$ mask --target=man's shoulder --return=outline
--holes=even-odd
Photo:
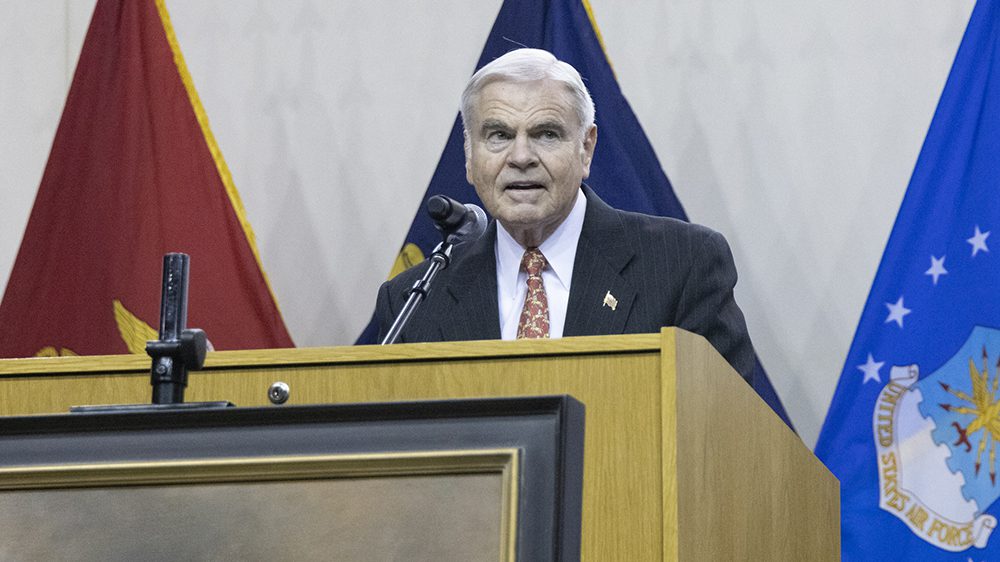
[[[721,234],[709,227],[675,218],[654,215],[617,209],[612,209],[620,221],[626,236],[641,238],[646,237],[666,237],[694,242],[702,241],[708,238],[721,237]]]
[[[394,294],[402,294],[407,292],[427,271],[432,258],[428,257],[422,261],[397,274],[381,285]],[[434,286],[445,285],[455,270],[461,267],[461,263],[473,256],[472,244],[459,244],[453,248],[452,254],[447,267],[439,269],[434,281]]]
[[[615,208],[603,201],[590,187],[585,185],[583,189],[588,199],[588,212],[583,231],[605,233],[601,231],[618,231],[614,233],[637,241],[646,236],[661,237],[665,236],[675,238],[697,240],[718,236],[717,232],[708,227],[675,218],[648,214]]]
[[[426,272],[430,258],[428,258],[400,272],[383,283],[383,286],[394,288],[398,286],[402,286],[409,287]]]

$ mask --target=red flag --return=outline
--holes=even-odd
[[[163,253],[182,252],[191,255],[188,326],[203,328],[217,350],[293,346],[262,270],[252,231],[186,68],[162,1],[98,0],[46,168],[0,310],[0,357],[23,357],[37,355],[139,353],[158,322]]]

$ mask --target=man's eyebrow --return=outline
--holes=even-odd
[[[499,120],[495,119],[487,119],[483,121],[481,129],[483,130],[506,129],[510,128],[506,124]]]
[[[543,121],[532,126],[531,129],[534,131],[549,130],[553,130],[561,133],[565,132],[566,128],[564,124],[560,121]]]

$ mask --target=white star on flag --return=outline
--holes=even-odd
[[[933,284],[936,285],[940,276],[948,274],[948,272],[943,266],[946,256],[942,256],[941,258],[935,258],[932,254],[931,259],[931,266],[925,273],[925,275],[931,275],[933,279]]]
[[[889,311],[889,314],[884,322],[887,323],[895,321],[901,329],[903,326],[903,318],[911,312],[911,310],[904,307],[903,302],[903,298],[901,295],[896,303],[885,303],[885,305]]]
[[[858,365],[856,368],[864,373],[863,385],[870,380],[874,380],[880,384],[881,380],[879,371],[884,364],[884,362],[876,362],[869,352],[866,364]]]
[[[981,232],[979,226],[976,224],[974,236],[966,240],[967,242],[972,245],[972,256],[975,257],[977,253],[981,250],[985,252],[990,252],[986,244],[986,240],[990,234],[991,231]]]

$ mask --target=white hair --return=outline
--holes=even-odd
[[[461,111],[463,127],[468,133],[468,121],[476,96],[488,84],[498,81],[526,82],[549,79],[562,83],[572,96],[574,108],[580,120],[583,133],[594,123],[595,115],[594,103],[578,71],[568,63],[559,60],[551,53],[542,49],[521,48],[509,52],[482,67],[471,77],[461,96]]]

